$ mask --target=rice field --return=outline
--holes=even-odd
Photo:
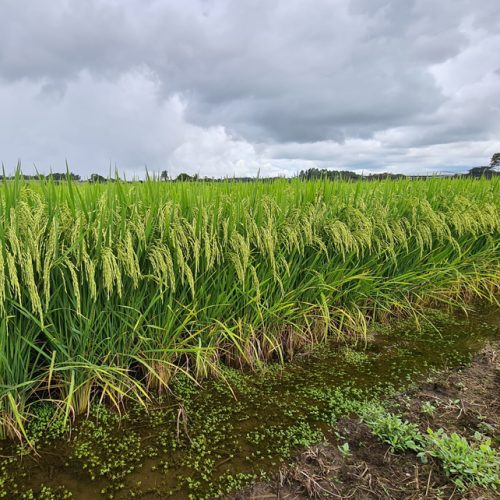
[[[366,182],[281,180],[270,182],[162,182],[154,179],[141,183],[114,182],[103,184],[23,180],[19,178],[1,183],[0,195],[0,437],[26,438],[25,430],[33,403],[52,401],[67,422],[89,411],[92,405],[102,402],[120,409],[130,399],[143,404],[168,389],[174,377],[183,372],[194,384],[207,377],[221,375],[221,365],[254,368],[267,361],[284,361],[330,337],[366,336],[371,323],[399,315],[419,317],[429,304],[463,305],[475,297],[495,303],[500,281],[500,183],[498,179],[442,179]]]

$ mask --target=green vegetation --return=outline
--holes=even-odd
[[[42,403],[37,405],[33,404],[31,417],[27,429],[27,435],[29,442],[36,446],[45,444],[63,436],[66,431],[66,426],[62,415],[57,410],[53,404],[46,403]]]
[[[246,436],[250,443],[257,445],[267,442],[272,444],[272,451],[282,458],[286,458],[290,456],[292,450],[301,447],[305,447],[320,442],[323,436],[320,430],[315,430],[306,420],[302,420],[290,426],[272,427],[264,427],[261,432],[255,432]],[[259,454],[262,452],[258,451],[255,453]]]
[[[371,404],[361,410],[362,418],[374,435],[384,442],[390,445],[392,451],[412,451],[419,452],[423,450],[424,440],[420,433],[417,425],[402,419],[401,417],[392,413],[388,412],[379,404]]]
[[[363,183],[287,180],[265,183],[144,182],[140,183],[79,184],[73,181],[26,181],[19,177],[1,183],[0,197],[0,435],[28,439],[28,423],[40,398],[54,405],[63,426],[101,401],[120,408],[128,398],[140,403],[165,391],[180,373],[190,385],[209,375],[224,374],[221,365],[256,367],[269,360],[282,360],[331,336],[365,336],[369,323],[397,314],[416,316],[430,302],[460,305],[475,295],[492,301],[499,284],[499,180],[433,179],[422,181],[403,180]],[[363,363],[362,355],[350,356],[350,362]],[[36,442],[40,433],[34,429],[31,440]]]
[[[350,448],[348,442],[346,442],[341,445],[341,447],[339,444],[338,449],[339,451],[344,458],[346,458],[350,456],[351,454]]]
[[[72,493],[61,487],[54,490],[50,487],[42,485],[40,491],[35,494],[31,489],[23,493],[20,498],[24,500],[64,500],[73,498]]]
[[[446,473],[459,488],[463,489],[472,484],[495,489],[500,485],[500,458],[492,448],[490,439],[484,439],[480,433],[476,433],[475,442],[469,443],[463,436],[453,433],[449,436],[441,429],[435,432],[428,428],[427,441],[428,445],[427,454],[440,460]]]
[[[389,412],[404,411],[406,418],[418,421],[422,404],[415,405],[417,412],[406,414],[408,379],[414,382],[429,375],[430,370],[462,364],[477,347],[481,334],[476,329],[478,318],[485,318],[482,313],[471,311],[469,318],[450,322],[450,330],[429,331],[423,338],[407,339],[390,332],[365,347],[363,342],[347,350],[363,349],[363,363],[346,363],[344,342],[331,342],[307,356],[298,356],[291,364],[268,363],[258,371],[240,370],[223,366],[219,377],[205,381],[202,389],[185,374],[179,374],[171,383],[172,394],[164,394],[146,408],[138,403],[129,403],[122,415],[107,404],[93,402],[88,417],[79,418],[69,433],[64,435],[64,413],[45,401],[30,405],[30,419],[26,429],[28,439],[37,447],[36,452],[25,444],[6,440],[0,444],[0,498],[62,498],[72,492],[74,496],[101,496],[105,498],[139,498],[146,496],[201,499],[218,497],[257,481],[268,481],[290,458],[306,447],[305,455],[330,445],[340,460],[352,465],[368,449],[368,431],[355,415],[370,416],[380,430],[379,437],[390,444],[407,443],[408,433],[404,418]],[[486,417],[476,428],[494,437],[495,431]],[[419,456],[432,462],[441,460],[430,455],[431,447],[424,447]],[[436,417],[453,403],[455,397],[436,406]],[[411,460],[418,464],[417,451],[407,447]],[[427,436],[422,431],[412,442],[427,442]],[[376,416],[390,424],[383,425],[376,421]],[[419,427],[424,429],[428,423],[426,417]],[[459,413],[458,409],[449,415],[455,419]],[[444,359],[435,353],[445,353]]]
[[[423,413],[428,415],[431,416],[435,413],[436,409],[436,405],[435,407],[431,402],[427,401],[426,402],[422,404],[420,411]]]
[[[349,347],[345,347],[343,350],[344,360],[345,358],[346,363],[356,366],[361,366],[369,360],[369,356],[364,352],[355,350]]]
[[[491,440],[476,432],[474,437],[475,441],[470,444],[465,437],[452,433],[449,437],[442,428],[435,431],[429,428],[426,435],[422,434],[416,424],[408,422],[397,415],[386,411],[381,404],[373,403],[365,406],[360,412],[363,420],[377,438],[391,446],[391,451],[409,452],[415,452],[423,462],[427,462],[427,457],[433,457],[438,459],[445,472],[456,486],[462,490],[470,486],[475,485],[495,489],[500,485],[500,459],[495,450],[491,446]]]

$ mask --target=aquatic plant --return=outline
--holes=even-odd
[[[13,180],[4,180],[0,188],[0,435],[27,439],[26,422],[38,397],[56,402],[64,424],[103,400],[119,409],[128,397],[140,403],[165,390],[179,373],[192,382],[218,373],[221,365],[256,367],[267,360],[284,360],[330,336],[365,336],[369,323],[396,314],[418,316],[427,303],[462,304],[474,296],[493,301],[500,282],[498,201],[500,192],[498,179],[444,179],[387,181],[367,183],[287,180],[245,183],[161,182],[152,178],[142,183],[111,182],[107,184],[25,180],[19,175]]]

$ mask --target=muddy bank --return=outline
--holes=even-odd
[[[239,493],[225,497],[229,500],[267,499],[335,498],[372,499],[466,498],[472,500],[498,498],[498,491],[475,487],[461,491],[444,472],[438,460],[432,460],[424,465],[412,452],[398,453],[373,435],[369,427],[358,418],[344,418],[339,421],[334,438],[309,447],[296,456],[292,464],[281,469],[270,481],[257,484]],[[469,366],[461,366],[434,376],[417,387],[391,398],[390,406],[407,420],[418,425],[421,432],[425,433],[429,427],[433,429],[442,428],[448,435],[455,432],[472,440],[477,433],[491,437],[493,447],[497,449],[500,443],[500,387],[499,342],[492,342],[478,353]],[[349,453],[342,452],[344,443],[348,443]]]

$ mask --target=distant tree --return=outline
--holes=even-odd
[[[482,166],[471,168],[468,172],[468,176],[475,177],[484,177],[489,178],[499,176],[500,172],[496,170],[500,167],[500,153],[493,153],[489,166]]]
[[[379,180],[390,179],[394,180],[401,179],[405,178],[406,176],[402,174],[397,174],[389,173],[383,172],[385,173],[379,173],[371,174],[365,177],[364,178],[368,180]]]
[[[500,167],[500,152],[493,154],[491,160],[490,164],[490,168]]]
[[[90,178],[90,182],[100,182],[98,183],[106,182],[106,178],[98,174],[94,174],[96,173],[92,174],[91,174]]]
[[[176,181],[188,181],[192,180],[192,178],[189,174],[185,173],[181,173],[176,177]]]
[[[169,179],[168,171],[166,170],[164,170],[162,171],[160,176],[161,180],[166,181]]]
[[[76,174],[70,172],[68,173],[52,173],[48,176],[53,178],[53,180],[58,181],[63,181],[67,179],[68,177],[73,181],[78,181],[80,180],[80,176]]]
[[[299,176],[302,180],[324,179],[328,179],[332,180],[337,179],[357,179],[361,177],[357,174],[350,171],[343,171],[324,169],[319,169],[314,167],[304,171],[300,171]]]
[[[500,172],[495,172],[497,171],[493,170],[493,166],[489,165],[491,166],[483,166],[471,168],[468,172],[468,176],[473,177],[484,177],[489,178],[500,175]]]
[[[198,175],[196,174],[192,176],[186,173],[181,173],[176,177],[176,181],[191,181],[196,180],[198,179]]]

